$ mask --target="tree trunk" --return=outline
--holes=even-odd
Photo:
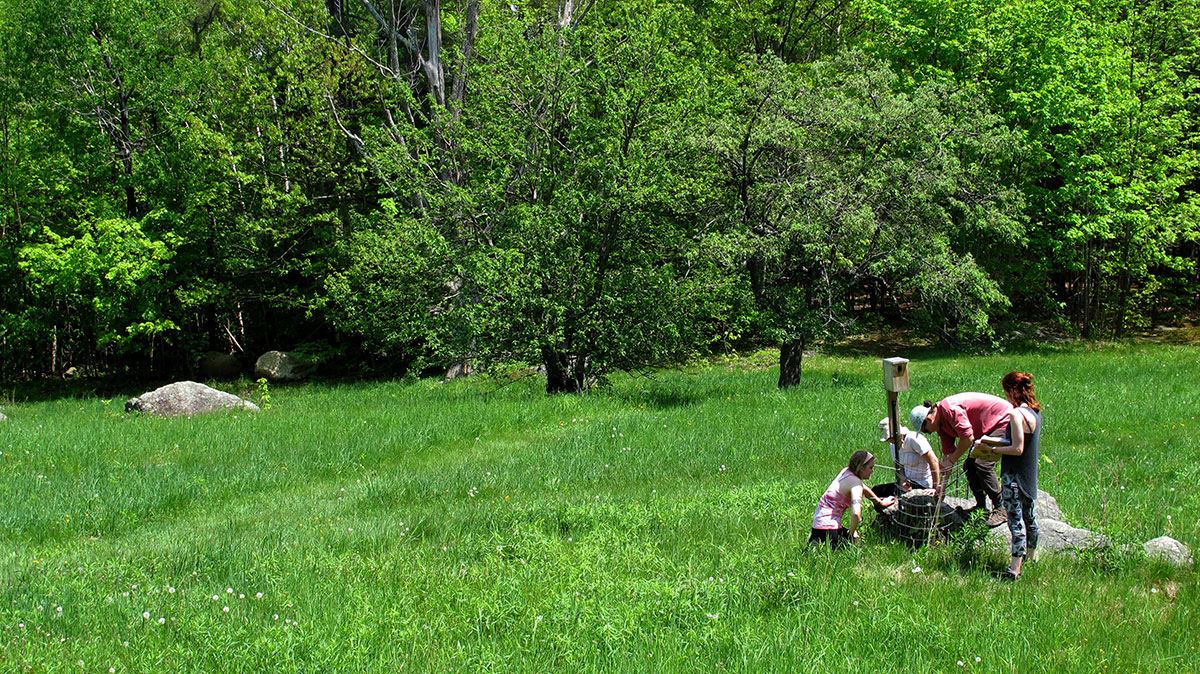
[[[805,344],[804,337],[799,337],[781,345],[780,356],[780,374],[777,388],[786,388],[800,383],[802,371],[802,361]]]
[[[543,347],[542,352],[542,357],[547,379],[547,385],[546,389],[548,394],[569,393],[580,393],[587,390],[596,380],[588,373],[587,356],[562,354],[552,349]]]
[[[140,209],[133,180],[133,159],[134,147],[130,116],[130,102],[132,94],[126,85],[110,54],[104,48],[105,35],[101,31],[98,23],[93,23],[93,35],[101,52],[102,59],[112,78],[111,85],[115,88],[116,100],[116,120],[106,118],[113,113],[102,107],[96,110],[102,127],[106,129],[114,145],[118,161],[125,178],[126,215],[131,218],[140,217]]]
[[[569,376],[566,364],[559,354],[548,348],[542,348],[542,359],[547,379],[546,390],[548,394],[565,393],[572,393],[577,392],[574,387],[574,380]]]

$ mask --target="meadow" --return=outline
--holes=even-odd
[[[70,397],[30,402],[10,393],[0,437],[0,672],[761,671],[1139,672],[1200,671],[1200,587],[1195,569],[1177,569],[1144,557],[1140,544],[1165,533],[1200,553],[1200,351],[1194,346],[1095,344],[972,357],[929,351],[867,355],[819,354],[806,360],[801,386],[779,392],[770,354],[733,358],[652,376],[623,376],[587,396],[546,396],[538,378],[308,384],[271,388],[269,410],[166,420],[123,413],[124,398]],[[999,392],[999,377],[1013,369],[1032,371],[1046,410],[1040,485],[1057,498],[1069,523],[1107,535],[1111,549],[1074,556],[1043,556],[1013,585],[993,580],[1008,554],[954,542],[913,551],[865,527],[863,546],[834,553],[806,545],[815,500],[854,449],[878,450],[876,422],[886,413],[879,356],[911,357],[912,390],[901,395],[901,408],[967,389]]]

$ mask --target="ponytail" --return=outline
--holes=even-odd
[[[1041,407],[1036,398],[1033,386],[1033,374],[1014,371],[1004,376],[1001,383],[1006,394],[1011,394],[1012,399],[1019,405],[1023,404],[1040,413]]]

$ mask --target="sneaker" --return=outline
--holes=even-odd
[[[1007,523],[1007,514],[1005,510],[997,508],[992,510],[987,515],[986,524],[990,529]]]
[[[1020,578],[1020,574],[1013,572],[1011,568],[1006,569],[998,575],[998,579],[1004,582],[1015,582]]]

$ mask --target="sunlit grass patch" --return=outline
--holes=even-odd
[[[901,395],[903,405],[961,390],[995,391],[1008,369],[1032,370],[1047,410],[1041,481],[1074,524],[1105,533],[1115,544],[1107,551],[1033,561],[1015,586],[996,583],[990,572],[1005,565],[1004,551],[941,545],[914,551],[866,529],[864,546],[836,553],[807,546],[812,507],[821,491],[854,449],[878,449],[875,423],[886,413],[875,358],[810,357],[799,389],[777,392],[771,370],[714,366],[619,380],[587,396],[547,397],[535,381],[278,386],[270,411],[170,420],[126,416],[117,400],[18,404],[0,431],[0,581],[0,660],[6,669],[114,671],[448,671],[619,671],[725,669],[788,671],[894,666],[928,671],[1034,671],[1163,671],[1194,661],[1197,574],[1144,559],[1140,543],[1163,533],[1200,548],[1199,449],[1189,438],[1200,422],[1194,348],[1110,346],[985,357],[931,356],[913,362],[913,391]]]

